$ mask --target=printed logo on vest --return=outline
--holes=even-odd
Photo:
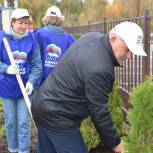
[[[58,62],[61,55],[61,48],[54,44],[51,44],[47,46],[45,53],[45,67],[52,67],[52,68],[56,66],[57,62]]]
[[[14,50],[13,54],[15,61],[15,62],[18,66],[19,68],[20,74],[25,74],[25,66],[24,66],[27,58],[27,54],[25,52],[15,51]]]

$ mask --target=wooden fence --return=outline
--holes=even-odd
[[[128,18],[120,20],[112,21],[107,21],[106,18],[101,22],[92,24],[74,27],[67,28],[66,30],[71,33],[73,34],[77,33],[84,34],[88,32],[98,31],[105,34],[117,24],[123,21],[129,21],[134,22],[141,26],[143,30],[144,34],[144,39],[143,44],[145,52],[146,50],[147,55],[146,57],[142,57],[133,55],[133,58],[130,60],[128,60],[123,63],[123,67],[120,67],[115,69],[116,74],[115,72],[116,77],[119,82],[120,92],[121,95],[124,100],[126,109],[130,108],[130,106],[128,102],[129,94],[132,90],[133,88],[142,83],[147,75],[153,74],[153,29],[151,28],[153,25],[153,16],[151,16],[150,17],[148,9],[144,12],[144,16],[138,17]]]

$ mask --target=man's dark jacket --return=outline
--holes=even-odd
[[[80,126],[81,121],[90,115],[99,133],[104,144],[109,148],[113,148],[120,143],[120,139],[113,125],[111,117],[109,112],[108,105],[108,95],[112,89],[114,81],[114,66],[119,65],[115,57],[114,57],[112,49],[108,39],[108,35],[103,36],[100,32],[93,32],[86,34],[79,39],[68,49],[63,57],[51,74],[39,89],[33,96],[32,109],[32,113],[36,124],[53,131],[64,132],[72,132],[78,130]]]

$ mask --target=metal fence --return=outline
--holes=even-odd
[[[123,67],[116,68],[115,70],[115,74],[117,79],[119,83],[120,91],[120,93],[125,102],[125,108],[129,108],[130,106],[128,102],[129,94],[132,90],[133,88],[142,83],[147,75],[153,74],[153,33],[150,31],[153,31],[151,28],[152,26],[153,20],[153,16],[150,16],[148,10],[146,10],[144,14],[144,16],[138,17],[129,18],[120,20],[112,21],[108,21],[107,22],[106,17],[102,22],[93,24],[68,28],[66,30],[71,33],[73,34],[77,33],[84,34],[88,32],[98,31],[105,34],[106,33],[117,24],[123,21],[131,21],[136,23],[142,27],[144,34],[144,40],[143,42],[144,48],[147,54],[147,57],[134,56],[134,54],[132,60],[128,60],[123,63]]]

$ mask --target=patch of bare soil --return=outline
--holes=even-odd
[[[98,146],[92,149],[91,149],[90,153],[115,153],[113,151],[106,148],[104,146],[98,145]]]

